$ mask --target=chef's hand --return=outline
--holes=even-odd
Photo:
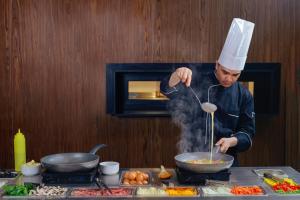
[[[229,148],[230,147],[232,147],[236,146],[238,141],[236,137],[231,137],[229,138],[221,138],[216,144],[216,145],[220,145],[220,147],[219,151],[223,153],[226,153]]]
[[[177,68],[175,72],[173,72],[171,76],[169,81],[169,85],[170,87],[174,87],[176,85],[181,81],[183,83],[188,87],[190,86],[192,78],[192,72],[189,68],[185,67],[179,67],[181,68]]]

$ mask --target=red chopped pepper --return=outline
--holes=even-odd
[[[281,193],[300,193],[300,185],[291,185],[291,184],[287,182],[283,182],[281,183],[277,183],[271,188],[275,191]]]

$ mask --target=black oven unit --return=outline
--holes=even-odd
[[[214,69],[215,63],[112,63],[106,65],[106,105],[107,113],[115,116],[134,117],[144,117],[153,116],[157,117],[162,116],[169,116],[167,109],[167,105],[168,99],[164,98],[145,99],[132,98],[129,87],[130,83],[139,82],[154,82],[159,83],[163,78],[167,76],[177,68],[181,66],[188,66],[194,70],[201,69],[201,71]],[[255,111],[257,115],[275,115],[279,113],[280,72],[280,63],[247,63],[239,79],[242,82],[250,82],[254,83],[254,97]]]

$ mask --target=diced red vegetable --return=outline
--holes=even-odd
[[[277,183],[271,188],[275,191],[281,193],[300,193],[300,185],[291,185],[291,184],[287,182],[282,182],[284,183]]]
[[[231,189],[231,193],[235,195],[262,195],[263,193],[263,189],[262,191],[261,187],[257,186],[236,186]]]

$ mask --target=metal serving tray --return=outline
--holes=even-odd
[[[205,188],[210,188],[214,190],[216,190],[221,187],[227,188],[231,189],[233,187],[229,186],[203,186],[205,187],[201,187],[201,191],[203,196],[233,196],[235,195],[231,193],[229,194],[223,194],[225,193],[221,194],[222,193],[213,194],[207,193],[205,190]]]
[[[194,195],[168,195],[168,193],[165,197],[165,195],[139,195],[137,194],[138,190],[138,188],[136,189],[135,194],[136,197],[143,198],[149,197],[156,198],[173,198],[171,197],[178,198],[190,198],[199,197],[201,196],[201,192],[200,192],[199,188],[198,188],[194,186],[182,186],[166,187],[153,186],[151,187],[140,187],[145,189],[150,188],[161,189],[166,191],[169,188],[190,188],[195,190],[196,194]]]
[[[113,191],[116,189],[124,189],[129,190],[129,194],[127,195],[86,195],[82,196],[74,195],[73,192],[79,189],[92,190],[103,190],[102,188],[98,188],[95,187],[91,188],[74,188],[69,191],[68,196],[68,197],[75,198],[81,198],[79,199],[86,198],[126,198],[133,197],[136,189],[132,187],[111,187],[109,188]]]
[[[137,171],[137,170],[129,169],[131,170],[122,171],[119,183],[120,186],[129,187],[144,187],[151,186],[153,177],[152,178],[152,174],[151,171],[147,170],[140,170],[138,169],[138,171],[140,171],[144,173],[147,173],[149,178],[148,179],[148,184],[138,185],[140,184],[128,184],[130,185],[123,184],[124,174],[129,171]]]
[[[234,197],[246,197],[251,196],[249,197],[256,196],[268,196],[268,195],[265,189],[260,185],[255,185],[261,188],[263,192],[263,194],[259,194],[247,195],[248,194],[244,195],[227,194],[209,194],[205,192],[206,191],[202,189],[204,188],[211,187],[211,188],[226,187],[231,189],[235,186],[234,185],[230,186],[207,186],[201,187],[201,191],[203,196],[211,197],[216,196],[221,197],[219,196],[229,197],[227,196]],[[240,186],[249,187],[256,186],[254,185],[236,185],[236,186]]]
[[[5,195],[3,190],[2,192],[2,188],[1,191],[2,193],[3,191],[3,194],[1,193],[3,195],[2,198],[5,199],[62,199],[66,198],[69,190],[69,188],[64,187],[62,187],[67,189],[67,191],[62,195],[29,195],[19,196]]]
[[[256,176],[263,177],[264,175],[264,173],[269,173],[273,175],[274,176],[281,178],[287,178],[288,176],[283,170],[279,169],[270,169],[264,168],[266,169],[255,169],[252,171],[256,174],[258,175]]]

